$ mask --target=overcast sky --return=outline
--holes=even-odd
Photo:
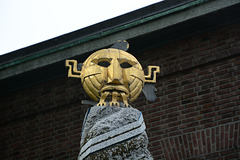
[[[0,55],[43,41],[56,37],[63,34],[83,28],[88,26],[123,14],[149,5],[160,1],[162,0],[0,0]]]

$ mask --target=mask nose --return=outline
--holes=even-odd
[[[108,84],[123,84],[123,82],[122,69],[118,60],[117,59],[113,59],[111,64],[108,68]]]

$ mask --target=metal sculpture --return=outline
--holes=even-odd
[[[129,45],[126,41],[120,41],[109,48],[100,50],[95,52],[86,59],[84,63],[79,66],[76,60],[66,60],[66,66],[69,67],[68,73],[68,77],[81,78],[81,82],[85,91],[94,101],[98,102],[97,106],[120,106],[121,102],[125,107],[129,107],[129,103],[133,102],[137,98],[141,92],[143,88],[145,83],[156,83],[156,73],[160,72],[159,66],[148,66],[148,75],[144,75],[144,72],[141,65],[135,57],[126,51]],[[149,92],[150,95],[155,92]],[[146,95],[147,93],[143,93]],[[81,70],[78,69],[81,68]]]

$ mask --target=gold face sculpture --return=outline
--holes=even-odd
[[[127,107],[129,106],[128,103],[134,101],[138,97],[142,90],[145,82],[156,82],[156,75],[154,75],[152,80],[146,80],[147,78],[151,78],[151,72],[152,68],[156,69],[154,74],[160,71],[158,66],[149,66],[149,75],[145,76],[142,68],[140,64],[136,58],[127,52],[119,49],[110,48],[108,49],[103,49],[95,52],[87,58],[83,64],[81,72],[77,70],[77,61],[73,60],[66,60],[66,64],[69,68],[68,76],[80,78],[85,91],[93,100],[98,102],[97,106],[108,106],[106,105],[115,106],[120,106],[121,101]],[[72,69],[74,73],[81,74],[77,75],[72,74]],[[73,70],[71,64],[73,64]]]

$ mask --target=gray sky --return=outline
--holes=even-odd
[[[143,7],[160,1],[162,0],[0,0],[0,55],[49,39],[56,37],[63,34],[83,28],[88,26],[123,14]]]

